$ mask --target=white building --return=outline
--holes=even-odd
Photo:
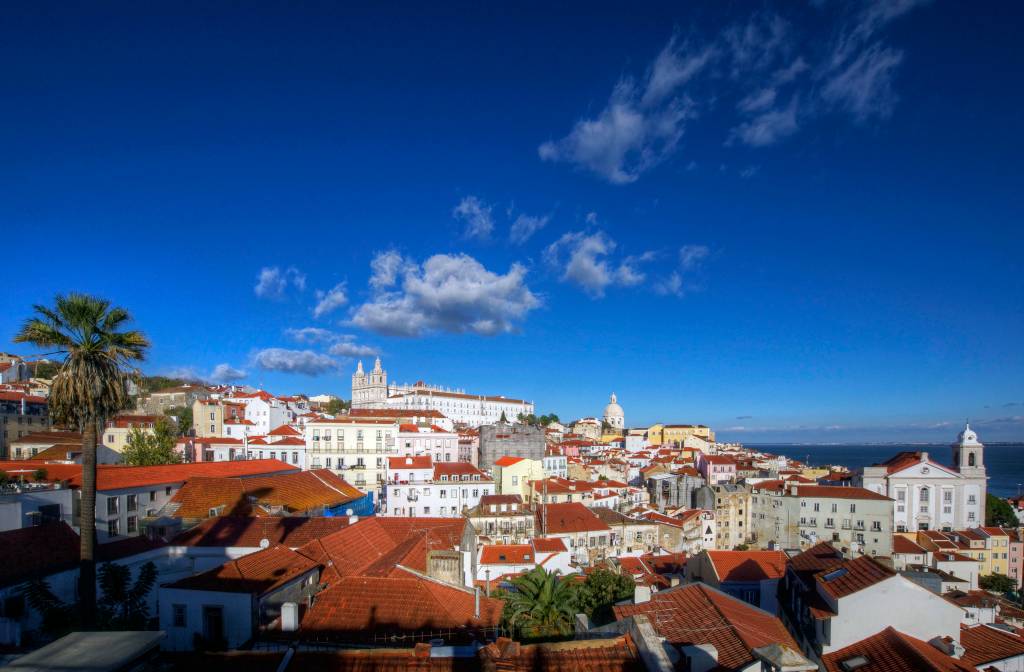
[[[603,417],[603,421],[613,428],[621,430],[624,429],[624,412],[622,408],[617,402],[617,397],[615,393],[610,394],[610,401],[605,408]]]
[[[431,456],[434,462],[451,462],[460,461],[459,444],[459,435],[435,425],[427,426],[420,426],[413,424],[400,424],[397,443],[398,456],[425,455]]]
[[[935,529],[948,530],[971,528],[983,525],[984,521],[987,476],[983,458],[984,446],[978,440],[976,434],[967,424],[952,447],[953,466],[942,465],[931,458],[927,452],[901,452],[884,463],[865,468],[861,477],[863,487],[888,496],[895,500],[894,523],[897,532]]]
[[[413,385],[400,385],[387,383],[387,373],[377,357],[373,369],[367,375],[360,360],[352,377],[352,405],[353,409],[374,408],[389,408],[407,410],[438,411],[455,422],[473,427],[498,422],[503,414],[509,422],[516,422],[519,415],[534,415],[534,403],[522,400],[498,396],[468,394],[461,390],[454,390],[426,385],[421,381]]]
[[[388,460],[386,500],[382,503],[382,515],[397,517],[461,517],[465,511],[478,506],[482,497],[495,494],[495,484],[487,475],[469,463],[461,462],[450,462],[434,463],[429,455],[392,457]]]
[[[386,458],[396,455],[395,440],[398,433],[398,424],[392,420],[339,418],[330,419],[322,418],[307,422],[304,426],[306,449],[306,469],[329,468],[363,492],[372,493],[378,498],[387,473]]]

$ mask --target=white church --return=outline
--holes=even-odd
[[[899,533],[921,530],[953,530],[984,526],[987,475],[984,463],[984,445],[978,441],[976,432],[967,424],[952,447],[952,467],[942,464],[933,459],[926,451],[904,451],[885,462],[864,468],[860,484],[865,488],[894,499],[894,530]]]
[[[352,407],[373,409],[436,410],[455,422],[471,427],[496,423],[504,416],[510,422],[516,422],[519,415],[530,415],[535,413],[533,402],[497,396],[467,394],[464,390],[456,390],[427,385],[421,381],[411,385],[388,384],[387,371],[383,369],[381,360],[378,356],[370,373],[365,372],[360,360],[352,377]]]

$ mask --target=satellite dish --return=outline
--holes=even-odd
[[[261,549],[265,549],[269,548],[270,544],[270,540],[266,538],[262,538],[264,539],[261,539],[259,545]]]

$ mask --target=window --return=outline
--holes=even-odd
[[[187,626],[187,612],[186,605],[182,604],[172,604],[173,623],[173,627],[183,628]]]
[[[293,451],[292,456],[292,463],[297,465],[299,460],[298,455],[299,455],[297,451]]]
[[[156,495],[156,491],[150,491],[149,494],[149,501],[151,502],[155,501]]]
[[[107,528],[108,536],[113,537],[119,535],[119,526],[120,520],[115,518],[116,519],[109,520],[107,524]]]
[[[165,487],[165,496],[166,496],[170,497],[172,488],[170,486],[166,486],[168,487]]]
[[[130,494],[126,496],[126,510],[129,512],[138,511],[138,494]]]
[[[973,495],[969,495],[967,501],[968,505],[972,505],[976,504],[976,496],[972,494]]]
[[[856,504],[851,503],[850,506],[850,513],[856,513]]]
[[[973,512],[968,512],[968,514],[967,518],[970,522],[975,520],[975,512],[971,511]]]
[[[127,532],[129,535],[138,534],[138,517],[133,515],[127,517]]]
[[[922,503],[927,503],[929,500],[929,489],[927,487],[920,489],[919,500]]]
[[[107,515],[117,515],[119,512],[119,498],[115,497],[107,497]]]
[[[948,489],[943,491],[943,499],[944,503],[951,504],[953,500],[953,491]]]
[[[820,510],[820,503],[814,503],[813,508],[813,509],[815,512],[819,512]]]
[[[873,521],[872,524],[872,531],[876,531],[877,532],[882,530],[881,523],[880,521]]]

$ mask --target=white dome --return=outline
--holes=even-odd
[[[617,397],[613,392],[610,397],[610,403],[606,405],[603,416],[605,420],[610,422],[613,419],[620,421],[624,418],[624,412],[621,406],[617,402]]]

